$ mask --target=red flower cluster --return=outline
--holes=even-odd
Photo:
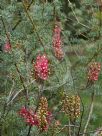
[[[46,119],[49,125],[51,123],[52,117],[52,113],[48,111],[47,110],[47,114]]]
[[[37,57],[35,65],[34,63],[35,74],[36,78],[39,78],[43,80],[47,80],[49,73],[49,65],[47,56],[45,54],[41,56],[42,55],[39,55]]]
[[[97,81],[98,79],[99,74],[101,67],[100,63],[94,62],[89,65],[88,73],[88,77],[89,81]]]
[[[57,25],[55,25],[53,39],[53,45],[54,53],[57,59],[58,58],[60,61],[64,56],[64,54],[62,49],[61,38],[61,30],[59,26]]]
[[[25,121],[28,125],[35,126],[39,126],[39,123],[38,118],[36,114],[36,112],[35,114],[32,110],[28,110],[24,107],[22,107],[19,113],[25,120]]]
[[[8,40],[6,44],[5,42],[4,48],[4,52],[9,52],[11,50],[11,46]]]
[[[29,109],[29,110],[24,107],[22,107],[19,113],[25,120],[26,123],[31,126],[35,126],[39,128],[41,132],[43,131],[47,131],[50,123],[51,123],[52,117],[51,111],[50,113],[47,109],[47,103],[45,102],[47,102],[45,97],[42,97],[41,99],[42,103],[41,101],[40,104],[38,108],[38,112],[37,110],[36,114],[33,110]]]

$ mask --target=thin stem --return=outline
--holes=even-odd
[[[98,51],[94,53],[94,54],[88,61],[86,65],[88,65],[94,58],[95,60],[95,56],[96,58],[102,50],[102,48],[98,49]]]
[[[87,130],[87,128],[89,124],[93,110],[94,97],[95,95],[94,90],[93,90],[91,98],[91,103],[88,116],[87,121],[85,125],[83,133],[84,133],[83,136],[85,136],[85,134]]]
[[[28,90],[27,90],[23,80],[23,78],[18,68],[17,64],[15,64],[16,69],[19,75],[21,83],[22,83],[25,93],[26,100],[25,105],[26,107],[27,105],[26,101],[27,103],[28,101]]]
[[[32,126],[29,126],[28,132],[27,136],[30,136],[30,134]]]
[[[12,29],[14,31],[18,25],[22,22],[22,19],[19,19]],[[29,10],[29,9],[33,3],[35,1],[33,0],[32,0],[30,4],[28,5],[27,10]]]
[[[6,27],[3,17],[1,15],[1,20],[3,25],[6,36],[10,44],[10,38],[8,33]]]
[[[101,18],[102,10],[99,6],[99,17],[100,15],[99,20],[99,39],[101,36],[101,32],[102,20]]]
[[[94,53],[92,57],[88,59],[88,60],[84,65],[86,66],[94,59],[102,52],[102,48],[99,49]],[[79,63],[80,65],[80,60],[77,60],[79,61],[75,61],[77,62],[75,63],[70,67],[74,70],[77,66]]]
[[[0,118],[0,135],[2,135],[2,120],[5,116],[6,111],[7,107],[7,101],[5,101],[3,107],[3,112]],[[4,20],[2,16],[1,17],[0,15],[1,19],[4,29],[7,39],[9,42],[10,44],[10,40],[9,35],[7,31],[6,26]]]
[[[70,120],[69,118],[69,122],[68,131],[68,135],[71,136],[71,125],[70,127],[71,123],[70,125]]]
[[[80,126],[72,125],[63,125],[65,126],[61,128],[59,132],[55,133],[57,134],[61,133],[63,130],[64,129],[67,127],[71,127],[69,128],[74,127],[78,128]]]
[[[27,8],[24,2],[25,1],[22,1],[23,7],[24,5],[25,12],[31,23],[33,27],[33,31],[35,31],[38,38],[44,50],[44,52],[46,52],[45,49],[42,39],[39,35],[38,31],[37,33],[36,27],[33,20],[28,12]]]
[[[78,94],[78,95],[80,98],[83,110],[82,109],[82,114],[81,115],[79,127],[77,136],[79,136],[79,135],[81,128],[83,119],[84,111],[84,105],[81,97],[79,93]]]
[[[87,26],[79,21],[78,17],[77,17],[75,12],[72,6],[72,2],[71,4],[70,0],[68,0],[70,6],[72,11],[75,18],[78,23],[78,24],[82,25],[82,26],[87,28],[89,29],[91,28]]]
[[[40,99],[42,95],[43,91],[43,82],[40,86],[39,84],[39,87],[37,99],[37,105],[35,111],[36,112],[37,112],[39,105]]]
[[[19,96],[20,93],[24,91],[24,88],[23,88],[18,91],[17,92],[7,104],[7,106],[11,104],[9,103],[12,103],[14,99],[18,96]],[[26,88],[35,82],[35,80],[31,80],[33,81],[27,85],[25,85]]]
[[[55,125],[53,123],[52,132],[52,136],[55,136]]]
[[[94,133],[98,131],[99,133],[100,131],[101,133],[102,129],[98,130],[91,131],[84,133],[80,133],[80,135],[81,135],[85,134],[85,135],[86,136],[86,134],[87,134]],[[94,136],[96,136],[95,134]]]

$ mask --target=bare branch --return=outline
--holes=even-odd
[[[74,16],[77,21],[78,24],[82,25],[82,26],[87,28],[89,29],[91,28],[87,26],[79,21],[78,17],[77,17],[75,12],[72,6],[72,2],[71,4],[70,0],[68,0],[70,6]]]
[[[91,103],[89,111],[88,118],[84,128],[84,129],[83,133],[84,132],[83,136],[85,136],[85,134],[87,130],[87,128],[89,124],[93,110],[94,97],[95,93],[94,94],[94,89],[91,97]]]

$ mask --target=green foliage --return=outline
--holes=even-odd
[[[18,113],[21,107],[25,105],[25,98],[24,89],[21,80],[21,76],[28,92],[30,108],[31,106],[34,110],[36,108],[38,101],[38,96],[40,85],[35,81],[33,72],[34,71],[32,61],[33,60],[35,61],[37,56],[39,52],[44,53],[44,48],[50,61],[51,73],[47,81],[44,81],[42,95],[46,96],[48,99],[49,106],[53,114],[58,116],[55,116],[55,120],[60,120],[62,127],[66,124],[68,124],[69,118],[62,113],[60,113],[61,107],[61,102],[63,95],[63,93],[72,94],[80,93],[82,100],[85,106],[85,110],[82,124],[81,133],[85,125],[87,119],[87,115],[89,107],[91,94],[94,89],[96,98],[94,104],[94,108],[88,130],[92,131],[102,126],[101,116],[102,106],[101,108],[102,98],[102,71],[100,74],[99,79],[91,88],[85,88],[85,87],[87,83],[87,67],[90,61],[96,61],[102,63],[102,49],[101,45],[102,39],[102,10],[99,6],[98,3],[92,0],[77,1],[61,0],[53,0],[53,2],[49,2],[46,0],[31,0],[33,1],[26,0],[26,3],[21,2],[17,2],[17,0],[0,0],[0,11],[1,15],[0,26],[1,26],[0,31],[0,69],[0,121],[0,130],[1,136],[23,136],[27,135],[29,128],[25,123],[20,117]],[[61,34],[63,44],[63,48],[65,55],[62,61],[57,60],[53,54],[52,45],[53,28],[54,28],[56,18],[60,23],[62,31]],[[31,136],[36,135],[47,136],[53,135],[53,122],[48,131],[49,132],[40,133],[39,135],[39,131],[35,126],[31,130]],[[4,45],[7,40],[7,32],[9,36],[12,48],[12,52],[6,53],[3,51]],[[60,127],[55,130],[56,135],[61,136],[67,135],[67,129],[57,134],[61,129]],[[77,120],[76,125],[81,121]],[[25,3],[27,10],[27,12],[24,6]],[[18,66],[19,71],[16,70]],[[6,34],[5,31],[5,26],[6,28]],[[86,89],[81,90],[82,88]]]

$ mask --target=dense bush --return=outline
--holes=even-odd
[[[101,70],[102,56],[102,47],[101,43],[102,39],[102,4],[101,0],[51,0],[0,0],[0,30],[1,34],[0,39],[0,101],[0,136],[34,136],[32,135],[41,136],[81,136],[101,136],[102,134],[102,95],[102,74]]]

